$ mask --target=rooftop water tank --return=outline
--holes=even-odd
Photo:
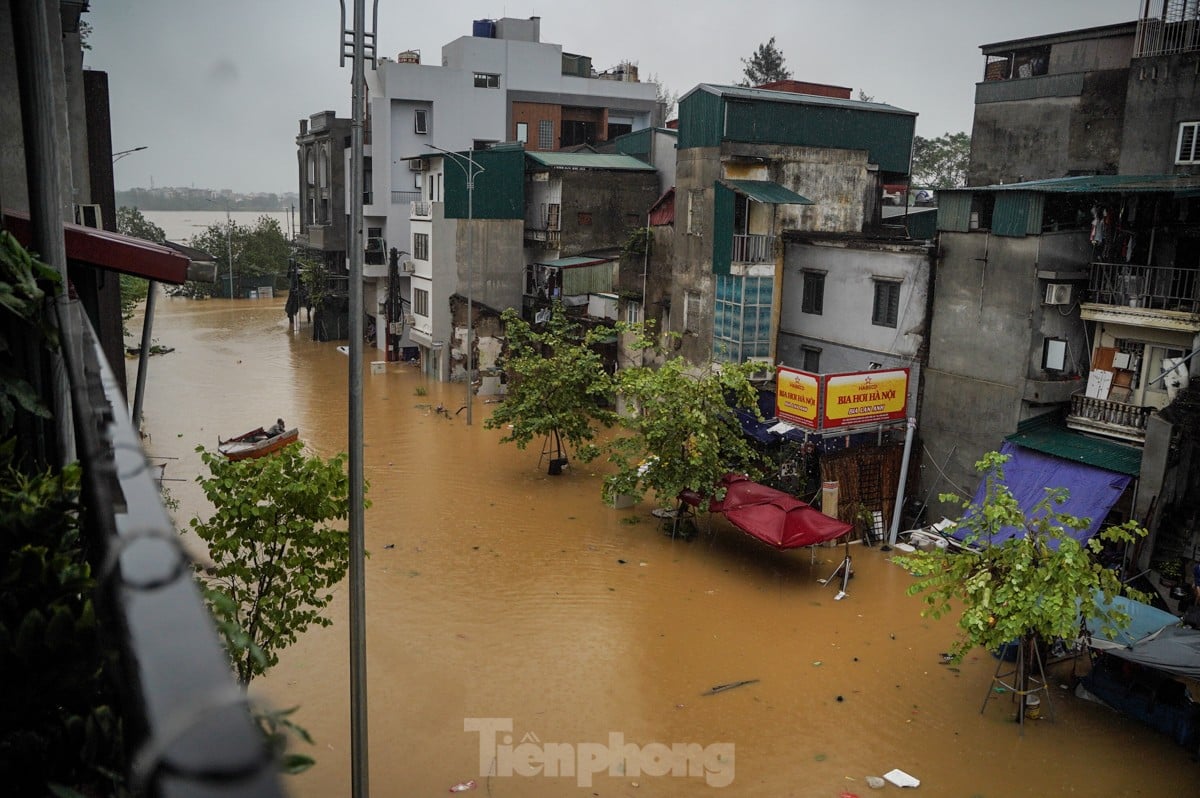
[[[495,38],[495,22],[489,19],[473,20],[473,37]]]

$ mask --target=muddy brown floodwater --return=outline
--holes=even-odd
[[[576,463],[561,476],[547,477],[536,450],[519,451],[481,424],[492,407],[477,399],[473,426],[428,411],[439,402],[456,411],[463,403],[463,385],[431,383],[409,366],[387,364],[385,373],[364,375],[365,469],[372,504],[365,519],[370,785],[374,796],[443,796],[451,786],[474,778],[477,796],[828,796],[873,794],[864,778],[898,768],[921,780],[920,792],[937,797],[1196,795],[1200,768],[1166,736],[1067,694],[1071,664],[1053,671],[1055,720],[1030,721],[1019,736],[1008,695],[997,696],[979,713],[996,667],[990,655],[976,651],[959,668],[939,664],[955,633],[953,621],[922,619],[920,600],[904,596],[911,578],[877,549],[851,547],[855,574],[844,601],[816,580],[832,572],[841,549],[775,553],[716,519],[709,533],[687,543],[662,534],[647,504],[616,511],[599,502],[600,468]],[[313,452],[328,456],[347,449],[347,357],[289,327],[280,300],[198,302],[166,298],[158,304],[154,338],[176,351],[151,360],[144,410],[148,451],[165,469],[182,521],[207,509],[193,480],[202,467],[193,447],[284,417]],[[348,592],[344,583],[329,611],[333,626],[309,630],[251,690],[277,706],[301,706],[295,717],[315,737],[316,768],[286,783],[292,796],[349,796]],[[691,745],[693,775],[656,775],[670,747]],[[639,764],[608,767],[614,743]],[[742,680],[758,681],[713,695],[702,695],[712,687]]]

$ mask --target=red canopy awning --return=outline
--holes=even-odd
[[[710,511],[723,513],[729,521],[743,531],[761,541],[781,550],[809,546],[839,538],[853,530],[851,525],[824,514],[802,501],[784,492],[750,481],[747,477],[730,474],[721,480],[727,491],[723,500],[710,502]]]
[[[97,267],[180,286],[188,280],[189,258],[168,247],[125,235],[66,222],[63,227],[67,258],[86,263]],[[28,214],[5,209],[3,213],[4,226],[24,247],[29,247],[32,240],[32,228]]]

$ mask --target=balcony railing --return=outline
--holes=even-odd
[[[525,228],[524,237],[526,246],[538,246],[548,249],[559,249],[561,245],[561,231],[557,230],[553,230],[529,228]]]
[[[1200,273],[1194,269],[1106,263],[1092,263],[1089,286],[1090,301],[1100,304],[1153,308],[1191,313],[1200,312],[1200,282],[1197,278]]]
[[[432,215],[432,203],[425,201],[411,201],[410,218],[419,219],[429,219]]]
[[[732,251],[732,263],[759,263],[774,261],[774,252],[775,236],[771,235],[748,234],[742,235],[735,234],[733,238]]]
[[[402,204],[420,200],[422,196],[421,191],[403,191],[391,190],[391,204]]]
[[[1185,8],[1182,3],[1176,3],[1172,13],[1165,19],[1144,18],[1139,21],[1135,40],[1134,57],[1137,58],[1189,52],[1200,50],[1200,22],[1197,18],[1196,6],[1190,2]]]
[[[1068,427],[1137,442],[1144,442],[1147,419],[1154,408],[1134,405],[1112,400],[1094,398],[1081,394],[1075,394],[1071,400],[1071,407],[1067,420]]]

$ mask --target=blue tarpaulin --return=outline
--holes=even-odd
[[[1036,504],[1046,498],[1046,488],[1065,488],[1069,495],[1062,505],[1052,505],[1052,511],[1090,519],[1090,525],[1084,530],[1063,530],[1083,543],[1099,531],[1110,509],[1120,497],[1131,480],[1129,476],[1093,466],[1074,462],[1006,442],[1000,450],[1010,458],[1003,468],[1004,482],[1024,512],[1029,515]],[[1005,527],[991,538],[990,542],[997,543],[1025,532],[1013,527]],[[985,500],[987,479],[981,482],[972,502],[979,506]],[[960,540],[964,539],[971,531],[961,523],[952,536]]]

